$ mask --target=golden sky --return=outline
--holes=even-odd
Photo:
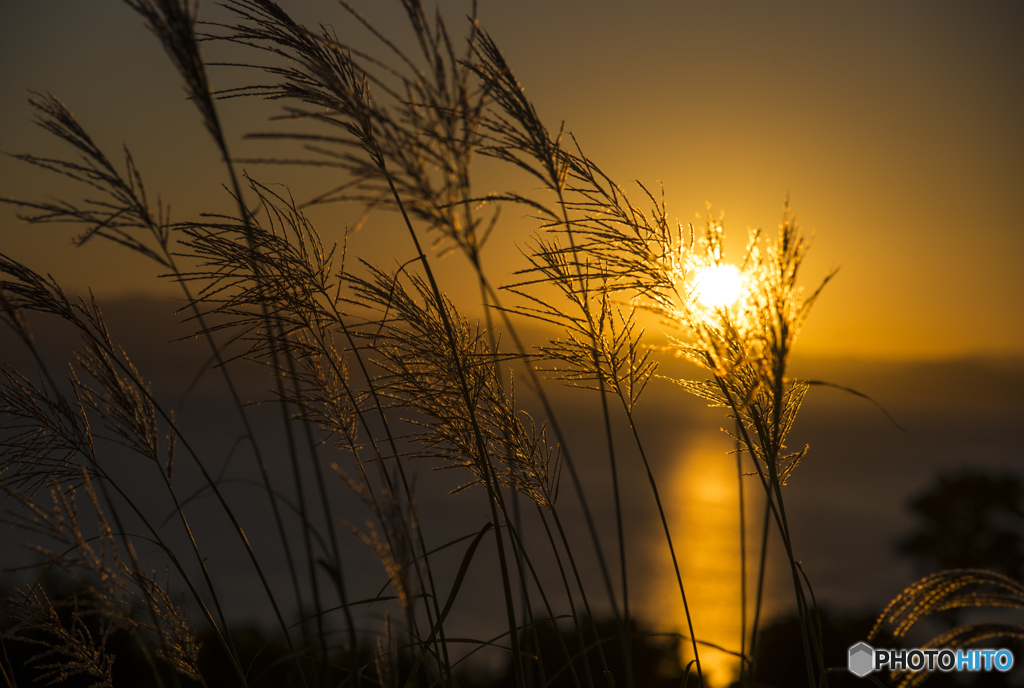
[[[741,237],[750,226],[774,230],[787,193],[803,227],[817,234],[806,271],[809,281],[833,267],[841,268],[808,323],[801,346],[811,354],[899,359],[1024,353],[1024,175],[1024,6],[1014,2],[667,2],[482,0],[480,15],[552,130],[563,119],[589,155],[631,192],[633,180],[665,185],[670,214],[683,223],[694,221],[707,202],[725,213],[726,227]],[[152,193],[171,205],[174,219],[184,219],[204,209],[227,210],[217,158],[159,46],[130,11],[115,1],[37,0],[0,5],[0,150],[55,155],[64,152],[31,125],[26,90],[50,91],[65,101],[113,158],[123,142],[131,147]],[[7,207],[0,208],[0,249],[60,278],[72,290],[91,286],[103,297],[159,291],[150,266],[109,247],[72,248],[69,228],[22,226]],[[46,175],[4,158],[0,163],[0,195],[37,198],[66,189]],[[513,265],[503,257],[532,230],[520,210],[508,209],[489,261],[497,283]],[[250,170],[267,181],[292,180],[299,200],[331,185],[314,175],[267,167]],[[250,102],[230,102],[223,109],[237,134],[261,128],[268,111]],[[318,14],[305,2],[282,2],[303,18],[320,18],[345,36],[349,20],[329,1]],[[359,236],[355,246],[386,262],[398,258],[386,228]],[[397,15],[398,2],[360,3],[386,29]],[[325,209],[316,216],[328,238],[338,238],[343,218]],[[457,31],[467,5],[444,2],[450,25]],[[235,83],[240,76],[214,71],[215,85]],[[236,142],[236,155],[259,152]]]

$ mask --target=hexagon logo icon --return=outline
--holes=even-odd
[[[859,677],[863,677],[874,670],[873,648],[863,642],[861,642],[849,648],[848,663],[848,668],[850,672]]]

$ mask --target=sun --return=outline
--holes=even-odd
[[[708,266],[699,270],[696,277],[695,284],[696,297],[699,303],[709,308],[717,308],[728,307],[737,301],[742,291],[743,281],[739,271],[735,266],[726,264]]]

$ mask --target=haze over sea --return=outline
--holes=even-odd
[[[811,450],[784,489],[796,553],[822,607],[849,613],[878,613],[890,599],[925,572],[897,553],[896,543],[916,527],[907,501],[929,488],[940,473],[966,469],[1023,475],[1019,430],[1024,419],[1024,360],[1012,358],[934,360],[925,362],[798,358],[791,369],[794,377],[829,381],[871,395],[906,429],[901,432],[870,402],[833,388],[813,387],[805,400],[790,440],[791,450],[808,443]],[[730,425],[721,409],[711,409],[665,379],[654,379],[637,408],[638,423],[682,557],[682,571],[698,637],[733,649],[738,645],[739,611],[737,473],[732,440],[719,429]],[[270,579],[286,589],[286,573],[269,512],[248,507],[257,475],[249,447],[236,442],[242,431],[218,373],[209,370],[193,388],[193,376],[209,365],[203,343],[187,337],[191,324],[178,324],[171,299],[109,300],[104,307],[111,329],[152,385],[157,397],[177,411],[179,422],[223,484],[257,550],[269,563]],[[624,503],[632,608],[659,630],[686,631],[675,580],[645,474],[625,426],[614,427]],[[603,539],[604,554],[617,582],[615,526],[608,470],[596,393],[552,385],[556,405]],[[187,506],[206,552],[217,552],[208,561],[232,617],[270,625],[270,611],[248,562],[214,501],[204,492]],[[462,470],[432,471],[433,461],[425,458],[411,465],[428,548],[477,531],[489,518],[479,489],[448,496],[448,491],[468,480]],[[502,632],[496,603],[481,586],[464,590],[451,619],[474,630],[474,638]],[[373,553],[353,536],[347,538],[347,580],[355,598],[373,597],[387,583]],[[270,402],[249,409],[269,447],[268,458],[275,485],[291,484],[283,452],[279,408]],[[792,609],[792,589],[777,546],[767,578],[765,612],[776,616]],[[745,478],[748,568],[755,565],[763,510],[762,488],[753,476]],[[151,464],[121,455],[114,470],[143,493],[163,500]],[[36,337],[50,361],[64,360],[74,339],[48,321],[35,320]],[[330,481],[340,520],[360,528],[368,515],[340,479]],[[19,547],[24,535],[5,525],[0,540],[5,568],[33,561],[33,554]],[[570,504],[569,534],[584,543],[586,532],[567,473],[563,470],[559,501]],[[239,363],[243,392],[250,399],[268,398],[267,383],[254,369]],[[470,582],[499,575],[487,543],[470,571]],[[183,496],[200,483],[185,458],[178,456],[174,478]],[[25,353],[5,332],[2,341],[5,361],[27,371]],[[595,590],[602,586],[594,553],[583,545],[584,576]],[[667,360],[658,372],[669,377],[697,376],[699,371],[680,361]],[[527,505],[522,504],[524,530],[537,544],[544,538]],[[537,556],[540,575],[552,591],[560,587],[557,570]],[[726,676],[731,661],[708,650],[708,670]],[[461,546],[436,556],[457,568]],[[531,408],[530,393],[520,385],[518,397]],[[163,526],[175,538],[177,524],[171,519]],[[754,574],[748,578],[748,600],[753,597]],[[371,607],[365,620],[381,615]]]

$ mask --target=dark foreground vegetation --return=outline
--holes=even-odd
[[[638,688],[707,684],[680,564],[687,555],[671,529],[640,419],[645,388],[664,383],[722,409],[737,471],[739,522],[746,528],[744,489],[763,495],[762,527],[743,534],[758,554],[740,564],[742,629],[727,651],[738,658],[739,685],[840,685],[843,645],[865,628],[818,611],[786,514],[785,486],[809,450],[789,437],[806,394],[824,381],[792,378],[789,366],[799,333],[832,273],[805,282],[802,268],[810,245],[787,201],[776,232],[752,230],[740,255],[727,254],[723,219],[710,211],[700,226],[678,224],[655,186],[616,183],[564,126],[546,125],[471,5],[455,31],[417,0],[395,2],[406,23],[402,41],[384,35],[345,2],[328,7],[339,19],[303,25],[272,0],[225,0],[218,21],[202,22],[192,0],[125,0],[165,50],[222,164],[223,209],[172,221],[163,193],[149,188],[130,151],[103,151],[69,107],[49,93],[30,99],[37,122],[63,147],[57,157],[18,153],[27,169],[60,175],[79,189],[65,198],[7,199],[27,222],[76,224],[80,246],[103,242],[148,265],[180,295],[181,312],[210,359],[202,375],[226,389],[228,459],[204,446],[200,432],[163,397],[112,333],[97,299],[68,294],[54,278],[0,254],[0,321],[31,367],[0,364],[0,483],[13,521],[33,548],[39,569],[10,595],[4,614],[2,674],[7,685],[27,685],[35,678],[71,686],[471,686]],[[979,561],[1019,574],[1019,556],[999,534],[990,545],[1009,558],[971,556],[967,570],[940,571],[909,587],[892,602],[866,637],[899,640],[936,613],[954,619],[932,642],[945,648],[1021,636],[1019,622],[973,623],[956,613],[978,607],[1024,608],[1024,587],[1005,574],[977,569]],[[632,591],[621,485],[625,471],[641,477],[686,621],[678,637],[646,632]],[[480,510],[456,529],[423,509],[408,467],[414,463],[461,476],[453,491],[479,494]],[[240,160],[220,102],[228,97],[274,107],[273,128],[253,138],[290,146],[287,156]],[[523,266],[503,285],[484,269],[501,208],[532,218],[534,234],[515,238]],[[770,532],[779,543],[795,616],[768,627],[760,611]],[[547,390],[557,382],[600,400],[585,428],[602,449],[574,456],[566,415]],[[398,227],[405,251],[381,265],[347,252],[349,233],[377,221]],[[469,637],[454,611],[472,582],[488,591],[479,611],[505,630],[496,637]],[[57,364],[43,356],[33,324],[44,317],[64,324],[75,351]],[[357,212],[337,245],[326,242],[306,211],[324,203]],[[288,189],[265,163],[299,165],[323,172],[320,189]],[[268,628],[241,628],[225,598],[235,588],[255,591],[244,603],[270,620]],[[468,644],[497,659],[497,677],[466,676],[456,650]],[[468,276],[472,293],[444,293],[436,269],[443,254]],[[928,531],[906,543],[907,552],[960,566]],[[367,583],[347,550],[353,536],[371,555],[385,587]],[[686,359],[696,379],[657,376],[660,356]],[[210,68],[245,74],[244,86],[215,90]],[[241,364],[264,372],[254,399],[239,384]],[[244,580],[217,575],[230,550],[242,563]],[[477,173],[477,160],[510,173],[488,187]],[[546,327],[541,344],[524,340],[524,321]],[[879,678],[907,688],[925,675]],[[124,479],[125,455],[145,481]],[[953,529],[965,553],[977,535]],[[933,519],[943,512],[922,500],[918,510]],[[268,424],[280,426],[281,445],[268,441]],[[276,418],[259,414],[268,397]],[[476,575],[487,551],[489,576]],[[680,646],[695,659],[681,667]]]

